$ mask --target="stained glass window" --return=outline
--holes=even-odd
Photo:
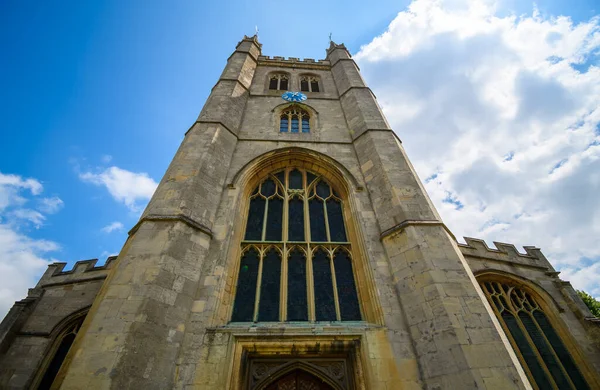
[[[344,215],[343,200],[324,177],[300,168],[290,167],[272,173],[258,184],[249,197],[248,213],[240,260],[232,318],[233,322],[278,321],[353,321],[362,320],[354,275],[352,249],[347,237]]]
[[[542,307],[534,297],[516,284],[490,280],[481,282],[481,286],[497,316],[505,327],[512,344],[523,363],[529,378],[541,389],[557,388],[562,389],[586,389],[590,388],[561,339],[548,319]]]
[[[281,113],[280,120],[279,131],[284,132],[299,133],[301,129],[302,133],[310,133],[310,115],[304,110],[296,106],[292,106]]]

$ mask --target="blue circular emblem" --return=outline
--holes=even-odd
[[[286,91],[282,96],[283,99],[287,101],[294,102],[301,102],[306,100],[307,96],[304,94],[300,92],[296,92]]]

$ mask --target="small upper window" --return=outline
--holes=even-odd
[[[300,83],[301,91],[308,92],[318,92],[320,91],[319,86],[319,81],[317,77],[313,76],[302,76],[300,80]]]
[[[299,133],[299,132],[306,133],[310,133],[310,117],[308,112],[297,107],[291,107],[284,111],[283,111],[280,117],[280,132],[284,132]]]
[[[269,85],[269,89],[272,90],[287,90],[288,88],[288,76],[284,74],[274,74],[270,76]]]

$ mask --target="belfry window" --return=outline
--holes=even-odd
[[[590,388],[565,345],[540,304],[532,295],[513,283],[490,280],[479,281],[482,288],[496,315],[501,322],[531,382],[539,389],[586,389]]]
[[[288,88],[288,76],[285,74],[273,74],[270,76],[269,83],[269,89],[272,90],[287,90]]]
[[[301,91],[308,92],[318,92],[320,91],[319,86],[319,80],[317,77],[313,76],[302,76],[300,79],[300,83]]]
[[[306,111],[301,109],[297,107],[292,106],[281,113],[280,120],[280,132],[284,132],[299,133],[299,132],[306,133],[310,133],[310,115]]]
[[[245,234],[241,246],[241,256],[232,318],[232,322],[282,321],[360,321],[361,315],[353,268],[354,263],[344,221],[342,200],[334,188],[323,178],[303,169],[293,168],[271,174],[259,184],[250,195]]]

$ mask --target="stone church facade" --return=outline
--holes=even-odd
[[[512,245],[497,243],[490,249],[483,241],[469,238],[461,245],[443,223],[406,155],[397,134],[392,131],[345,46],[331,43],[325,60],[265,57],[256,36],[240,41],[195,123],[191,127],[138,223],[132,229],[119,255],[96,268],[96,260],[80,261],[68,272],[64,263],[53,263],[24,300],[16,302],[0,326],[0,389],[265,389],[269,390],[380,389],[600,389],[600,326],[568,282],[563,281],[539,249],[527,246],[522,254]],[[306,100],[293,93],[289,102],[281,98],[285,91],[301,91]]]

